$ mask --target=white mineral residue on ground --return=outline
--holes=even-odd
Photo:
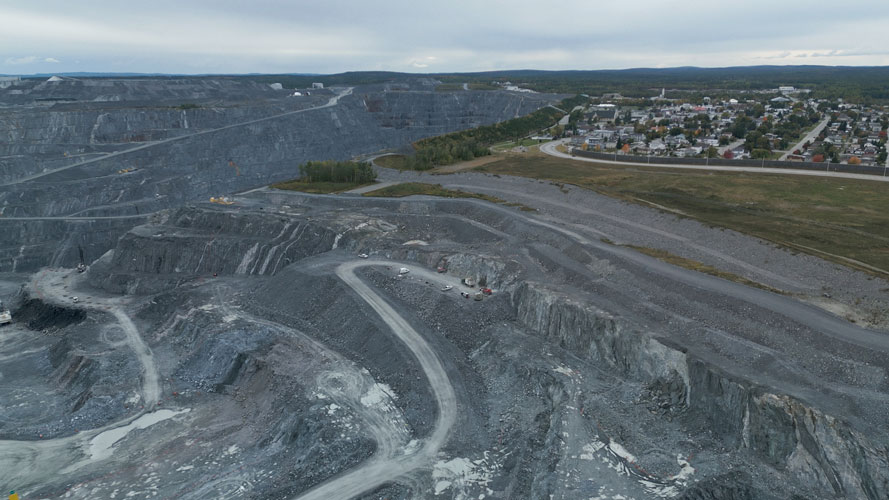
[[[497,464],[489,463],[487,451],[484,458],[473,462],[466,458],[456,458],[445,461],[439,461],[434,465],[432,476],[435,486],[435,494],[439,495],[450,487],[455,491],[451,492],[455,498],[467,498],[466,488],[473,486],[487,487],[491,480],[494,470],[498,468]]]
[[[361,403],[367,407],[376,406],[384,403],[389,399],[397,399],[397,397],[392,389],[388,385],[381,383],[374,383],[361,398]]]
[[[626,461],[631,463],[636,461],[636,458],[631,454],[621,445],[615,441],[611,440],[608,445],[609,449],[616,455],[622,458]]]
[[[583,446],[583,453],[578,457],[584,460],[593,460],[593,455],[600,450],[605,447],[605,444],[599,441],[595,441],[592,443],[590,443]]]
[[[90,460],[101,460],[110,457],[113,453],[112,446],[119,441],[126,437],[128,433],[136,429],[144,429],[162,421],[167,420],[175,416],[189,412],[189,409],[175,411],[167,409],[163,409],[142,416],[125,426],[109,430],[96,435],[90,442],[90,451],[89,449]]]
[[[422,240],[410,240],[408,241],[403,243],[403,245],[409,245],[424,246],[428,246],[428,243]]]

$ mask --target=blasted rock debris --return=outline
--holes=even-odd
[[[745,315],[721,314],[702,324],[661,320],[673,293],[687,298],[672,314],[685,315],[737,296],[718,279],[688,283],[660,273],[659,267],[589,243],[581,230],[568,232],[542,224],[528,213],[475,200],[395,200],[310,195],[263,190],[235,198],[236,205],[197,204],[174,210],[125,234],[111,251],[80,274],[74,269],[46,269],[31,276],[19,293],[19,310],[39,319],[43,307],[79,310],[86,318],[68,313],[49,336],[26,323],[4,328],[3,380],[21,380],[21,389],[4,391],[0,460],[21,489],[39,497],[99,495],[259,498],[329,498],[367,495],[412,498],[760,498],[880,498],[886,496],[886,401],[867,379],[847,378],[844,390],[824,389],[821,380],[834,370],[854,366],[855,345],[821,354],[818,366],[780,340],[784,337],[823,337],[819,324],[792,315],[775,324],[783,296],[770,307],[747,301]],[[480,302],[461,297],[467,279],[493,288]],[[738,349],[764,330],[776,341],[761,353]],[[32,351],[16,361],[8,356],[27,339]],[[872,355],[865,370],[886,369],[884,356]],[[767,354],[782,363],[750,363],[744,356]],[[671,288],[661,300],[644,289]],[[33,394],[53,395],[51,404],[39,404]],[[833,411],[843,406],[862,409],[841,415]],[[611,273],[599,273],[605,260]]]
[[[881,499],[889,497],[889,401],[886,382],[889,342],[884,331],[853,324],[799,299],[819,293],[825,281],[870,293],[870,303],[880,304],[884,281],[795,256],[761,242],[581,191],[528,180],[463,173],[439,181],[447,187],[473,189],[532,207],[532,211],[472,199],[370,198],[357,195],[311,195],[265,188],[266,183],[291,177],[294,164],[321,156],[341,158],[407,144],[412,139],[525,113],[555,98],[499,92],[433,92],[426,81],[396,89],[385,86],[325,89],[299,101],[284,92],[240,81],[185,79],[159,83],[154,80],[26,82],[0,110],[5,135],[1,195],[0,296],[14,321],[0,327],[0,482],[27,498],[227,498],[308,499],[350,498],[559,499]],[[660,246],[793,293],[780,295],[669,265],[614,242]],[[423,175],[382,171],[383,180],[423,179]],[[223,194],[231,204],[208,203]]]

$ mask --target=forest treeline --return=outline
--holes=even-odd
[[[403,168],[418,170],[426,170],[434,167],[469,160],[490,154],[490,146],[501,142],[517,140],[555,125],[562,117],[576,106],[588,102],[588,97],[578,95],[564,100],[555,105],[544,107],[525,116],[498,123],[420,140],[413,144],[415,154],[404,159]]]

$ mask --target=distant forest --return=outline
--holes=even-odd
[[[567,94],[586,94],[593,96],[614,92],[630,97],[652,96],[661,89],[687,91],[751,90],[772,89],[782,86],[813,89],[812,97],[831,99],[842,98],[848,101],[866,103],[889,103],[889,67],[775,66],[752,66],[750,67],[704,68],[684,67],[678,68],[578,71],[555,71],[521,70],[468,73],[419,74],[388,72],[349,72],[340,74],[307,76],[299,75],[255,75],[239,77],[261,81],[278,82],[289,88],[306,88],[313,82],[321,82],[327,86],[338,85],[378,84],[414,80],[425,77],[438,80],[452,88],[457,84],[467,83],[474,84],[473,88],[484,88],[493,81],[503,82],[508,81],[536,91]]]

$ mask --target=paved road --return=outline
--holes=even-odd
[[[727,150],[735,148],[745,143],[745,139],[737,139],[729,144],[718,148],[718,152],[721,157]]]
[[[197,136],[214,133],[220,131],[263,122],[277,119],[283,117],[307,112],[334,106],[338,104],[339,99],[352,93],[353,88],[349,87],[329,99],[327,103],[322,105],[283,113],[253,120],[232,124],[217,128],[205,130],[186,135],[166,139],[148,143],[125,150],[112,153],[66,166],[28,176],[0,185],[7,186],[19,184],[37,179],[59,172],[115,157],[173,142],[186,140]]]
[[[365,266],[398,266],[399,264],[388,261],[352,261],[340,265],[336,270],[336,275],[357,293],[391,329],[393,333],[408,347],[419,363],[427,378],[438,406],[438,415],[433,432],[416,452],[393,457],[389,452],[380,457],[376,455],[359,467],[328,481],[297,497],[301,500],[349,499],[373,490],[414,470],[428,466],[446,440],[456,420],[457,410],[455,393],[448,377],[436,353],[420,334],[381,297],[355,275],[355,269]],[[444,279],[435,274],[421,270],[413,270],[425,277],[439,281]]]
[[[883,176],[837,172],[815,171],[778,168],[772,168],[716,166],[695,165],[642,163],[628,162],[620,162],[573,156],[556,150],[557,145],[562,144],[565,140],[558,140],[541,145],[540,150],[546,154],[559,158],[598,163],[605,163],[623,166],[637,166],[659,168],[694,170],[740,172],[769,173],[788,175],[797,175],[827,177],[857,179],[884,182],[889,182],[889,176]]]
[[[347,194],[361,194],[378,190],[393,185],[398,184],[401,182],[391,181],[386,182],[376,183],[366,186],[359,187],[345,192]]]
[[[811,131],[805,136],[795,145],[789,148],[779,159],[782,160],[786,160],[788,155],[797,149],[801,150],[806,142],[812,142],[817,137],[830,121],[830,117],[827,116]]]

